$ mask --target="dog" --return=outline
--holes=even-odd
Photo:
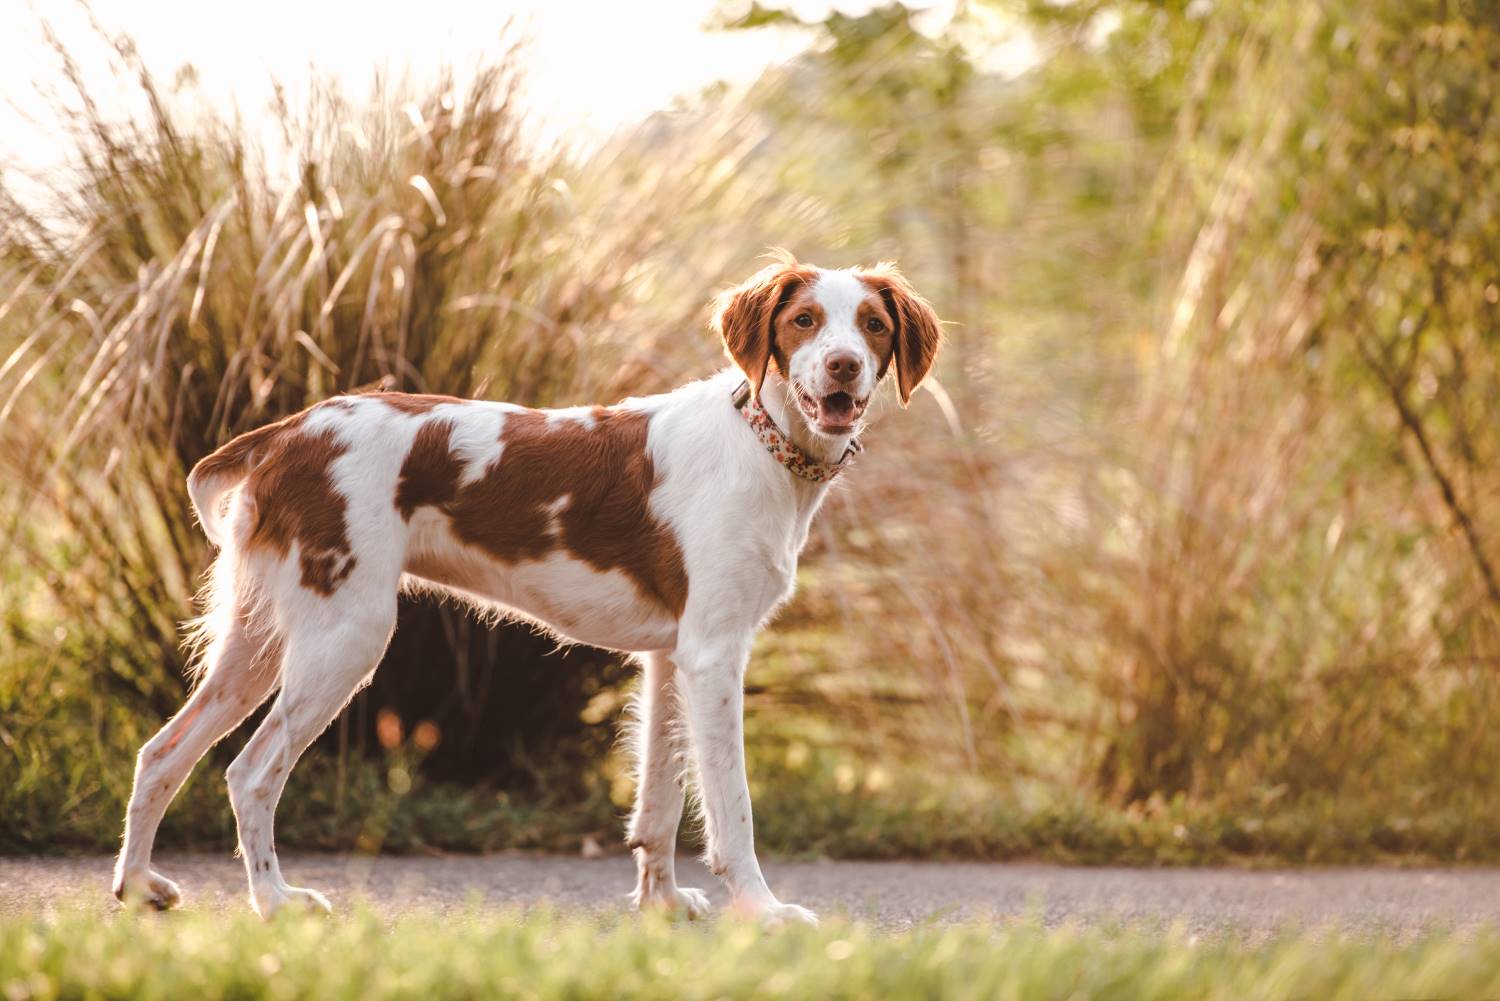
[[[662,395],[628,399],[614,406],[538,410],[505,403],[383,392],[337,397],[234,439],[197,463],[188,477],[188,491],[204,532],[218,549],[194,631],[196,684],[184,706],[139,752],[114,881],[115,896],[165,909],[180,902],[179,888],[150,867],[153,839],[166,808],[198,760],[278,689],[268,714],[226,773],[254,910],[266,917],[289,905],[329,910],[325,897],[284,880],[273,845],[273,815],[289,773],[301,754],[370,679],[393,631],[401,590],[433,591],[541,625],[564,639],[632,653],[643,667],[637,732],[638,792],[627,835],[639,868],[634,903],[700,917],[710,910],[704,892],[676,885],[673,855],[684,804],[682,765],[696,782],[706,837],[705,863],[727,884],[735,910],[770,922],[817,921],[811,911],[775,898],[756,859],[743,746],[743,678],[755,633],[793,591],[798,557],[831,481],[850,463],[872,394],[891,368],[902,407],[930,370],[942,340],[939,317],[893,265],[825,271],[786,255],[716,301],[713,322],[734,367]]]

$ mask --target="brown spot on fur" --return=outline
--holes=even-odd
[[[466,402],[453,396],[426,394],[412,394],[389,392],[374,392],[365,395],[407,415],[418,416],[428,414],[436,407],[443,404]]]
[[[677,617],[685,606],[688,585],[681,550],[671,531],[651,514],[648,501],[657,481],[653,462],[645,450],[649,415],[636,411],[595,407],[588,422],[569,418],[550,420],[543,411],[508,410],[501,429],[501,455],[481,479],[460,488],[462,464],[449,448],[450,423],[433,421],[421,428],[401,471],[395,505],[408,517],[419,506],[430,505],[448,514],[455,537],[506,563],[542,558],[556,549],[566,550],[599,571],[619,570],[632,580],[643,595]]]
[[[394,503],[408,521],[415,509],[422,505],[442,506],[451,503],[455,497],[463,463],[450,450],[449,442],[453,425],[449,420],[427,421],[419,430],[401,470]]]
[[[347,533],[345,499],[334,487],[330,465],[347,450],[331,429],[309,434],[293,426],[265,443],[264,453],[249,475],[245,489],[255,505],[256,519],[247,547],[267,549],[285,557],[294,542],[298,545],[302,585],[327,596],[333,593],[355,566]]]

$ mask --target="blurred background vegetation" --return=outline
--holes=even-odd
[[[773,851],[1145,861],[1500,858],[1500,418],[1500,120],[1500,12],[1458,0],[972,0],[939,29],[899,3],[808,23],[772,6],[720,10],[723,31],[795,26],[815,43],[743,94],[714,87],[580,154],[527,140],[515,100],[526,47],[498,45],[492,66],[421,89],[384,84],[357,101],[328,85],[275,117],[298,166],[286,177],[240,123],[195,106],[190,72],[164,83],[116,38],[117,78],[139,94],[139,115],[124,121],[100,111],[59,44],[62,73],[80,85],[59,114],[73,153],[39,199],[0,189],[0,850],[109,849],[117,838],[135,750],[184,697],[179,630],[209,551],[189,517],[184,472],[219,441],[334,393],[374,385],[562,405],[664,390],[724,361],[704,322],[709,295],[748,273],[771,244],[827,266],[896,258],[951,325],[937,379],[899,419],[886,399],[859,469],[833,492],[803,561],[799,596],[760,640],[749,676],[749,739],[760,842]],[[614,849],[632,788],[614,730],[635,679],[615,657],[412,600],[379,675],[293,776],[281,841],[314,847]],[[162,831],[167,844],[233,844],[221,772],[248,728],[199,769]],[[995,55],[1020,32],[1040,50],[1019,75]]]

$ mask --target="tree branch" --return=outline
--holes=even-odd
[[[1386,388],[1403,426],[1416,442],[1429,471],[1438,484],[1445,504],[1463,534],[1491,601],[1500,610],[1500,584],[1486,554],[1472,518],[1459,501],[1453,481],[1441,465],[1419,416],[1406,398],[1403,386],[1372,353],[1364,337],[1355,337],[1362,358]]]

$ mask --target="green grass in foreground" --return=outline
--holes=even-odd
[[[1255,946],[1128,931],[1047,931],[1029,923],[928,928],[896,935],[848,924],[769,931],[727,921],[703,926],[674,926],[651,918],[582,919],[543,913],[440,917],[413,915],[388,923],[366,912],[345,918],[286,917],[266,925],[251,916],[104,914],[80,909],[56,916],[0,919],[0,996],[12,1001],[30,998],[354,998],[439,997],[618,998],[776,996],[795,998],[1253,998],[1500,997],[1500,936],[1486,932],[1465,939],[1437,936],[1406,944],[1309,934]]]

